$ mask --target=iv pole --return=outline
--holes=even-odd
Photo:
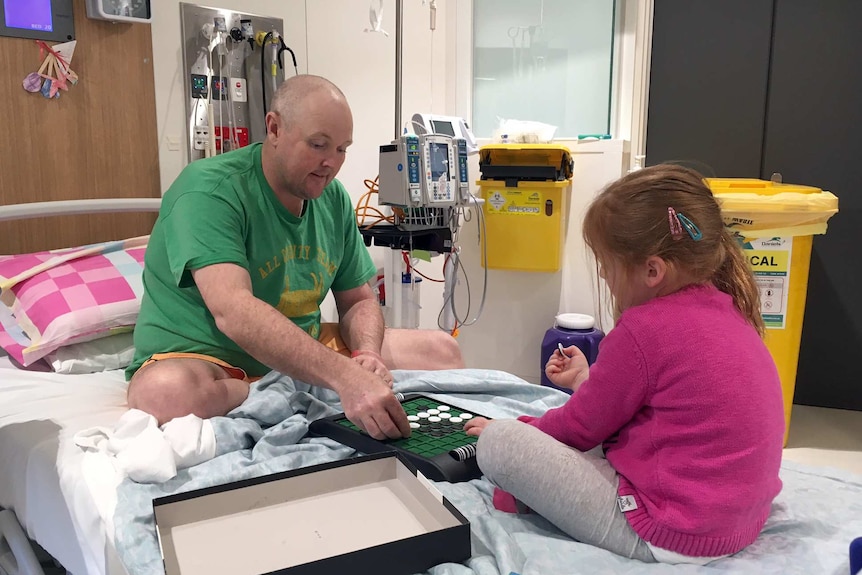
[[[386,307],[389,308],[391,327],[401,328],[405,319],[402,314],[404,293],[402,291],[402,250],[398,248],[389,249],[388,257],[384,261],[384,282],[386,297]],[[400,138],[402,129],[402,84],[403,68],[402,64],[403,46],[403,0],[396,0],[395,23],[395,107],[394,139]],[[454,313],[449,302],[454,288],[454,258],[448,258],[444,271],[445,280],[443,320],[446,330],[452,329],[455,325]]]
[[[391,321],[391,327],[399,328],[403,326],[403,321],[407,318],[402,318],[402,285],[401,275],[402,257],[400,248],[391,248],[384,262],[384,282],[386,297],[386,305],[389,309],[389,317]],[[401,135],[402,113],[402,56],[403,0],[396,0],[395,23],[395,112],[394,139],[398,139]]]
[[[395,115],[394,138],[396,139],[400,137],[402,117],[402,54],[403,50],[402,43],[403,11],[403,0],[396,0],[395,56]]]

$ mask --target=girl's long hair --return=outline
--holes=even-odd
[[[661,164],[633,172],[612,183],[596,197],[587,210],[583,225],[583,238],[595,255],[598,265],[616,263],[625,271],[644,262],[651,256],[657,256],[683,273],[693,283],[711,282],[720,290],[730,295],[739,311],[763,337],[765,330],[760,311],[759,291],[740,245],[724,226],[719,206],[703,178],[698,172],[678,165]],[[672,233],[670,214],[681,214],[697,226],[703,237],[696,241],[684,228],[681,235]]]

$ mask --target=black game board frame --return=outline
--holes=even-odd
[[[345,426],[346,415],[340,413],[312,422],[309,427],[310,432],[316,435],[330,438],[355,449],[360,453],[371,454],[392,451],[402,454],[426,477],[435,481],[461,482],[479,478],[482,474],[475,456],[460,460],[447,453],[442,453],[429,458],[417,454],[396,444],[401,440],[376,440],[368,435]],[[462,409],[456,405],[429,397],[419,393],[399,394],[399,400],[403,403],[422,398],[434,403],[448,405],[453,408]],[[488,417],[471,410],[463,410],[479,417]]]

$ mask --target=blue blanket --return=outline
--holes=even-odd
[[[601,549],[575,542],[537,515],[513,515],[497,511],[491,506],[492,485],[483,479],[458,484],[436,483],[436,487],[471,521],[472,557],[466,564],[444,564],[431,569],[431,575],[507,575],[512,572],[528,575],[569,574],[760,573],[844,575],[848,568],[848,543],[862,533],[862,478],[842,472],[811,468],[785,462],[780,473],[785,487],[776,500],[763,534],[753,545],[736,555],[702,567],[647,564],[625,559]],[[126,479],[120,486],[114,519],[116,548],[128,572],[135,575],[164,575],[154,524],[152,500],[157,497],[349,457],[356,452],[327,438],[306,437],[309,422],[341,411],[336,394],[272,373],[253,385],[247,402],[226,416],[212,419],[217,441],[217,455],[213,459],[180,472],[174,479],[159,485],[139,484]],[[531,384],[505,372],[482,370],[425,371],[394,372],[396,392],[420,392],[446,402],[496,418],[539,414],[566,401],[567,394]]]

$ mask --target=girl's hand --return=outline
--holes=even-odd
[[[555,351],[549,359],[545,367],[545,374],[554,385],[574,391],[579,387],[581,383],[587,379],[589,374],[589,367],[588,362],[585,356],[578,347],[573,345],[564,349],[565,355],[562,354],[559,349]]]
[[[479,436],[485,428],[489,422],[491,421],[483,417],[473,417],[465,423],[464,430],[467,435],[475,436]]]

